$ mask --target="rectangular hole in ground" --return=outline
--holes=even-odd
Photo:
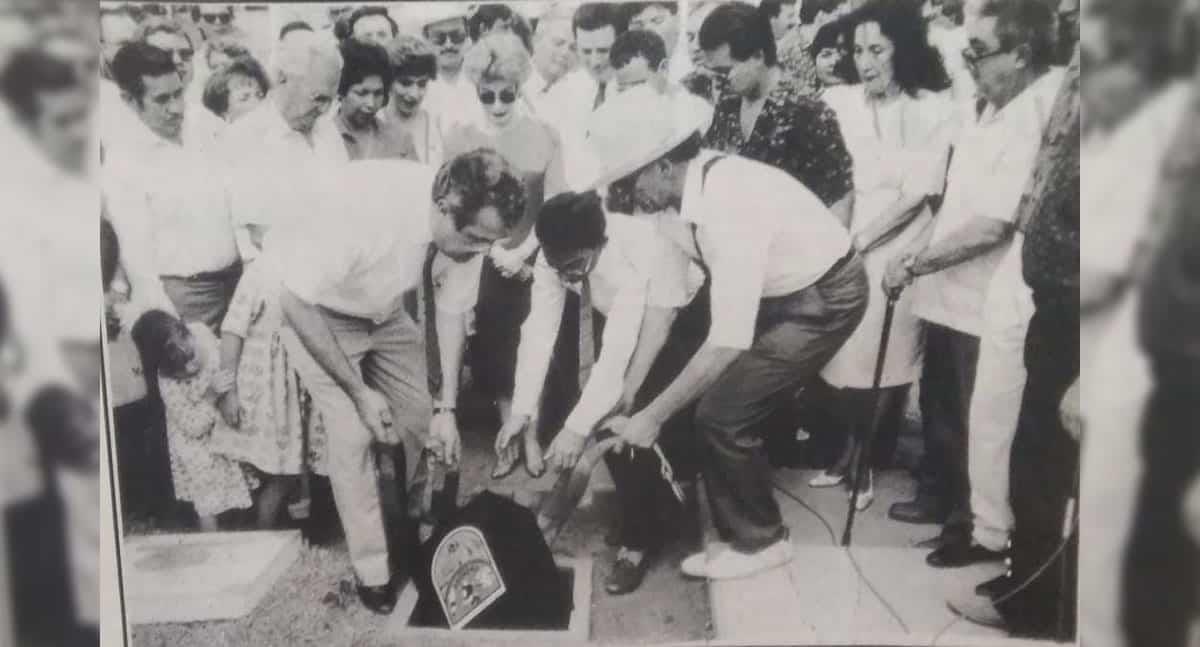
[[[577,602],[573,599],[575,574],[574,569],[560,564],[557,568],[558,576],[558,594],[569,601],[560,617],[555,617],[552,621],[543,625],[533,626],[480,624],[486,621],[486,613],[467,625],[463,630],[535,630],[564,631],[568,629],[571,615]],[[420,617],[429,615],[423,612],[423,602],[418,602],[406,622],[406,626],[417,628],[430,628],[447,629],[444,625],[438,625]],[[493,604],[498,604],[505,599],[502,597]],[[433,605],[439,604],[434,600]]]

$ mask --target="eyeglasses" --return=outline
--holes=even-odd
[[[456,45],[462,44],[466,40],[467,36],[465,32],[459,31],[447,32],[435,33],[430,36],[430,40],[436,45],[440,46],[445,45],[448,41]]]
[[[202,20],[210,25],[219,23],[223,25],[227,25],[231,24],[233,17],[231,13],[219,13],[215,14],[201,14]]]
[[[996,56],[1010,52],[1012,48],[999,48],[990,52],[980,53],[976,51],[971,47],[967,47],[962,50],[961,54],[966,64],[970,67],[977,67],[983,61]]]
[[[497,93],[490,90],[485,90],[478,94],[479,100],[485,105],[491,105],[495,103],[497,99]],[[517,98],[517,94],[511,90],[502,90],[498,96],[499,100],[505,104],[511,104],[515,102]]]

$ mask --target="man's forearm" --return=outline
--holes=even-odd
[[[285,288],[281,294],[280,302],[285,316],[301,342],[315,360],[347,394],[353,398],[367,388],[361,377],[341,348],[319,309],[315,306],[304,301]]]
[[[662,423],[700,397],[744,351],[711,346],[706,342],[691,359],[677,378],[645,409],[646,413]]]
[[[922,212],[921,208],[925,202],[924,196],[913,196],[903,195],[880,216],[856,235],[856,243],[862,253],[868,252],[890,239],[912,223],[915,218]]]
[[[436,308],[436,325],[438,333],[439,355],[441,361],[442,377],[441,382],[442,386],[441,393],[432,393],[435,402],[450,406],[456,406],[458,396],[459,380],[465,347],[466,329],[465,315],[458,313],[451,313]]]
[[[625,377],[625,392],[635,393],[642,385],[667,339],[678,312],[678,308],[663,308],[650,306],[646,309],[639,334],[637,344]]]
[[[998,247],[1011,239],[1013,231],[1011,223],[980,218],[951,233],[947,238],[929,246],[915,256],[912,268],[913,273],[918,276],[932,274],[976,258]]]

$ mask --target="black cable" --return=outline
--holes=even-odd
[[[871,580],[866,575],[852,551],[850,546],[844,546],[846,553],[860,581],[864,583],[876,598],[907,634],[912,632],[892,605],[876,588]],[[819,511],[807,504],[802,498],[775,482],[771,482],[775,489],[800,505],[818,519],[828,532],[832,544],[836,547],[842,548],[832,526]]]

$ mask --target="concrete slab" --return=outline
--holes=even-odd
[[[288,567],[297,560],[302,541],[299,531],[262,531],[177,534],[128,537],[123,546],[125,568],[127,609],[130,621],[135,624],[233,619],[242,617],[251,612]]]

